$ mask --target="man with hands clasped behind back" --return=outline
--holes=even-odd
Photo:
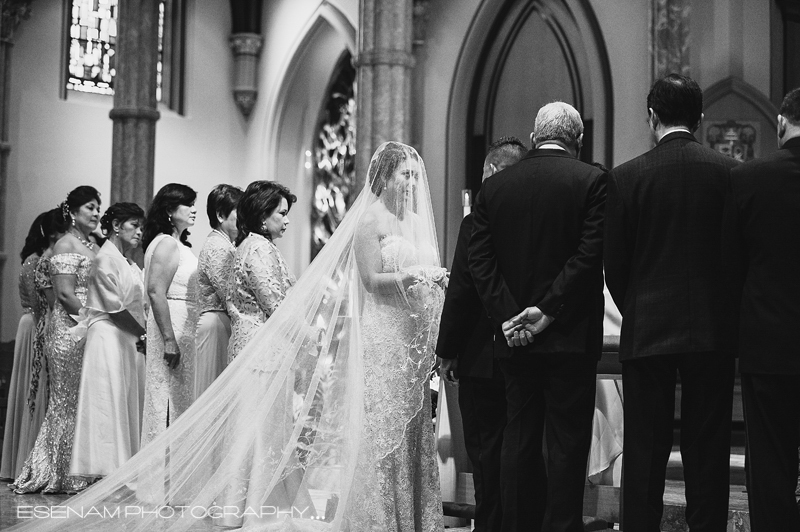
[[[579,113],[567,103],[554,102],[539,109],[532,136],[534,147],[520,162],[485,181],[476,201],[473,234],[469,244],[469,266],[478,292],[495,330],[495,354],[506,382],[507,419],[501,455],[502,532],[546,530],[554,532],[581,532],[586,465],[591,442],[595,397],[596,365],[602,351],[603,301],[602,246],[606,173],[577,159],[583,138],[583,124]],[[542,460],[542,443],[546,425],[547,463]]]
[[[462,417],[466,451],[472,465],[476,504],[475,532],[490,532],[500,530],[502,516],[500,500],[500,454],[506,415],[505,386],[502,374],[494,358],[494,329],[485,311],[469,270],[468,259],[468,245],[473,229],[473,214],[468,214],[461,222],[445,301],[442,313],[436,350],[440,363],[440,374],[450,384],[460,383],[458,401]],[[503,137],[490,146],[483,167],[484,179],[518,162],[527,151],[522,142],[514,137]]]

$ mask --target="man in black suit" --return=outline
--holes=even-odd
[[[735,161],[699,144],[692,134],[702,120],[702,92],[695,81],[674,73],[655,82],[647,98],[649,122],[658,144],[650,151],[612,170],[609,174],[605,229],[604,263],[607,286],[622,314],[620,357],[623,366],[624,416],[623,529],[639,532],[660,531],[666,468],[672,446],[676,375],[681,377],[681,428],[680,441],[687,500],[686,519],[692,531],[726,531],[729,490],[729,461],[734,359],[725,329],[726,319],[721,272],[721,230],[725,193]]]
[[[500,454],[506,415],[505,386],[502,375],[494,359],[494,330],[475,287],[468,265],[468,246],[473,228],[473,214],[468,214],[461,223],[440,324],[436,353],[440,358],[440,375],[451,384],[459,383],[458,401],[462,417],[466,451],[472,465],[476,504],[475,517],[475,532],[492,532],[500,530],[502,516],[500,498]],[[517,137],[503,137],[490,146],[483,167],[484,179],[518,162],[528,151]]]
[[[576,159],[582,143],[583,124],[577,111],[566,103],[554,102],[539,109],[531,138],[535,147],[519,163],[486,180],[476,200],[473,233],[469,246],[469,263],[474,282],[494,327],[496,355],[506,383],[507,421],[501,454],[501,494],[503,510],[502,531],[582,532],[582,513],[586,466],[591,440],[595,396],[596,366],[602,347],[603,300],[602,235],[606,174],[597,168]],[[546,433],[547,463],[542,462],[542,434]]]
[[[734,281],[735,309],[738,314],[738,347],[747,438],[748,495],[751,527],[754,532],[785,530],[800,530],[800,514],[795,502],[795,489],[797,482],[800,410],[800,246],[797,239],[800,234],[800,87],[785,96],[778,118],[778,143],[780,148],[776,153],[741,165],[731,171],[731,187],[725,211],[723,256]]]

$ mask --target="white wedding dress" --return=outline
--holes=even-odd
[[[203,530],[233,522],[247,530],[381,532],[431,532],[444,529],[427,378],[435,361],[434,350],[446,276],[440,264],[425,167],[414,149],[394,142],[381,145],[371,162],[366,186],[331,239],[266,323],[198,400],[120,469],[64,504],[77,515],[63,519],[45,519],[26,525],[43,530]]]

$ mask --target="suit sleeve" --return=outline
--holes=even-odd
[[[624,312],[624,303],[628,286],[628,281],[630,273],[630,252],[625,233],[628,222],[622,195],[619,186],[618,177],[613,170],[608,177],[608,189],[605,218],[605,233],[603,254],[606,284],[620,312]]]
[[[477,295],[469,270],[468,259],[468,247],[473,225],[469,216],[463,220],[460,228],[440,323],[439,334],[436,349],[437,356],[446,359],[455,359],[462,354],[475,326],[484,310],[481,302]]]
[[[602,268],[603,250],[604,215],[606,200],[606,187],[607,175],[603,172],[595,178],[588,190],[585,208],[585,216],[581,232],[581,237],[576,253],[570,257],[546,294],[537,305],[547,316],[558,317],[568,306],[571,295],[585,288],[598,275],[598,271]]]
[[[487,314],[494,325],[501,327],[504,322],[516,315],[522,310],[515,300],[505,281],[499,269],[496,253],[490,227],[485,195],[486,187],[486,182],[476,198],[474,216],[474,228],[469,244],[469,268],[476,288]]]

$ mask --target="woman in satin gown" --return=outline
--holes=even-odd
[[[93,478],[103,477],[114,471],[139,450],[144,390],[145,355],[137,349],[137,343],[145,331],[144,289],[142,271],[126,256],[139,246],[142,233],[143,210],[135,203],[116,203],[107,209],[100,222],[107,239],[95,258],[90,279],[86,304],[81,310],[79,323],[73,330],[74,336],[86,338],[76,420],[76,424],[70,474]]]
[[[122,520],[126,530],[184,530],[223,522],[227,517],[241,519],[245,530],[384,532],[441,532],[443,525],[428,385],[447,273],[440,265],[428,183],[423,162],[413,148],[397,143],[384,143],[373,156],[364,189],[336,231],[280,305],[214,383],[176,422],[113,474],[67,503],[70,508],[100,507],[107,516],[122,508],[143,508],[137,515],[111,517],[93,516],[40,523],[41,530],[104,530]],[[231,484],[239,484],[247,495],[242,508],[225,506]],[[293,405],[287,408],[285,391],[293,393]],[[142,489],[143,479],[152,484]]]
[[[145,446],[167,428],[191,405],[194,398],[195,333],[197,321],[197,259],[190,249],[188,228],[194,225],[196,216],[196,192],[188,186],[174,183],[163,186],[153,199],[144,224],[143,244],[145,251],[144,266],[145,288],[150,304],[150,313],[147,320],[147,350],[144,406],[142,426],[141,447]]]
[[[276,310],[296,281],[274,241],[283,236],[288,226],[288,213],[296,198],[286,187],[272,181],[255,181],[249,185],[239,202],[237,213],[238,238],[228,289],[227,306],[232,324],[232,333],[228,351],[229,360],[233,360],[258,330]]]
[[[50,390],[47,411],[34,447],[25,462],[22,471],[11,487],[17,493],[55,493],[80,491],[88,485],[87,479],[69,474],[69,466],[71,458],[84,343],[73,337],[70,330],[76,323],[71,316],[78,314],[86,299],[89,274],[97,250],[87,236],[97,227],[100,210],[100,198],[97,190],[89,186],[81,186],[70,192],[62,206],[63,222],[67,227],[65,235],[56,243],[50,263],[50,271],[56,299],[46,335],[47,341],[45,348],[49,372]]]
[[[30,418],[25,422],[25,413],[30,380],[31,365],[35,349],[36,324],[41,313],[36,296],[35,283],[35,269],[41,255],[49,243],[42,229],[42,220],[48,213],[40,213],[31,226],[21,253],[22,265],[19,276],[19,294],[23,312],[18,325],[14,347],[14,356],[8,397],[2,453],[2,463],[0,467],[0,478],[17,478],[27,453],[18,461],[19,448],[27,446],[30,452],[26,439]]]
[[[242,189],[230,185],[222,184],[215,187],[208,195],[206,210],[212,230],[207,237],[198,258],[198,309],[199,315],[196,336],[196,357],[194,387],[194,398],[199,397],[227,366],[228,356],[228,347],[231,335],[231,325],[226,306],[227,288],[232,269],[237,233],[237,204],[242,194]]]

